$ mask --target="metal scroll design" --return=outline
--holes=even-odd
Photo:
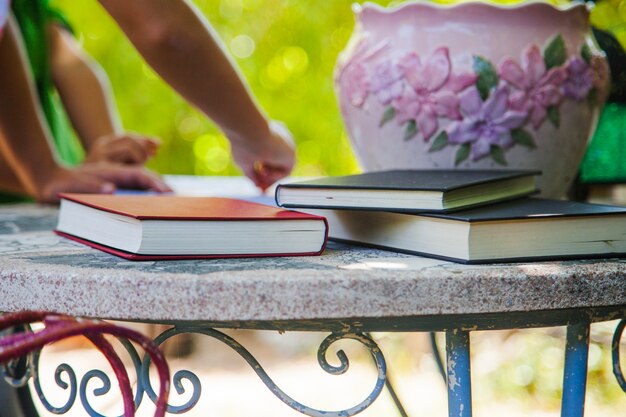
[[[32,375],[31,365],[33,358],[33,354],[28,354],[27,356],[18,359],[14,359],[0,365],[0,377],[2,377],[8,385],[14,388],[22,388],[26,386]],[[30,332],[30,328],[27,326],[20,326],[18,327],[0,332],[0,337],[9,335],[13,333],[26,333]]]
[[[29,368],[33,378],[33,385],[35,392],[41,403],[48,412],[58,415],[63,415],[70,411],[74,405],[78,396],[84,409],[90,417],[105,417],[104,415],[96,411],[90,403],[87,391],[91,381],[96,380],[100,381],[100,387],[93,389],[93,395],[97,397],[106,395],[111,391],[111,381],[109,376],[104,372],[100,370],[89,370],[82,378],[79,385],[76,373],[70,365],[63,363],[57,366],[54,376],[55,382],[62,389],[68,391],[68,398],[64,404],[60,406],[52,405],[48,400],[42,389],[40,379],[39,365],[41,354],[41,350],[34,352]],[[140,356],[134,346],[127,339],[117,338],[128,353],[132,361],[137,377],[137,386],[134,398],[135,406],[135,410],[139,407],[144,396],[144,392],[139,379],[142,363]]]
[[[347,372],[349,365],[349,361],[344,351],[340,350],[336,353],[340,363],[337,367],[329,363],[326,358],[327,351],[331,345],[340,340],[350,339],[358,341],[366,347],[370,352],[377,368],[378,376],[374,389],[367,398],[356,405],[346,410],[336,411],[328,411],[320,410],[303,405],[292,398],[276,385],[252,354],[239,343],[228,335],[214,329],[197,327],[176,327],[166,331],[155,339],[155,344],[159,346],[169,339],[181,334],[188,333],[206,335],[222,342],[239,354],[251,367],[270,391],[284,403],[293,409],[303,414],[313,417],[348,417],[353,416],[365,410],[377,399],[384,387],[387,375],[386,363],[383,355],[377,344],[369,337],[363,334],[353,333],[333,333],[323,341],[318,350],[318,361],[323,370],[332,375],[341,375]],[[188,380],[192,385],[192,396],[185,404],[177,406],[169,404],[167,411],[176,414],[181,414],[191,410],[197,403],[201,395],[202,388],[199,378],[189,370],[182,370],[175,373],[173,377],[173,385],[180,396],[186,393],[182,381]],[[140,377],[140,384],[153,402],[156,398],[156,394],[151,385],[149,374],[150,359],[146,357],[143,362]]]
[[[32,360],[32,355],[29,355],[25,358],[16,359],[0,365],[0,374],[7,384],[13,388],[22,388],[26,386],[31,376],[31,369],[29,365]]]
[[[374,340],[368,335],[357,333],[334,333],[325,338],[319,347],[317,356],[319,364],[325,372],[334,375],[343,375],[349,370],[349,360],[343,349],[336,352],[340,365],[331,365],[327,359],[327,353],[331,345],[341,340],[349,339],[358,341],[369,350],[377,369],[377,378],[374,388],[367,398],[349,409],[337,411],[327,411],[315,409],[302,404],[292,398],[279,388],[249,351],[231,337],[215,329],[192,326],[179,326],[167,330],[156,338],[154,342],[158,346],[178,335],[191,333],[208,336],[220,341],[238,353],[251,367],[271,392],[284,403],[300,413],[313,417],[350,417],[362,412],[374,403],[384,388],[387,381],[387,367],[383,354]],[[14,386],[24,386],[31,375],[35,392],[45,409],[51,413],[58,415],[66,414],[75,404],[78,397],[87,414],[92,417],[106,417],[94,409],[89,400],[88,390],[97,381],[101,382],[90,393],[97,397],[110,393],[112,383],[109,376],[101,370],[90,370],[79,380],[75,371],[70,365],[63,363],[57,366],[54,375],[55,384],[67,392],[67,399],[62,405],[54,405],[49,402],[42,388],[40,380],[39,364],[41,357],[40,349],[28,357],[28,369],[24,375],[15,375],[10,365],[4,365],[4,374],[6,381],[12,381]],[[149,355],[145,355],[143,361],[132,343],[122,338],[118,338],[131,358],[137,377],[137,381],[134,396],[135,409],[139,408],[146,393],[153,403],[157,400],[157,395],[152,386],[149,374],[151,361]],[[167,413],[182,414],[194,409],[201,397],[202,387],[200,380],[194,373],[188,370],[180,370],[173,375],[173,385],[179,395],[184,395],[186,390],[182,382],[187,381],[191,384],[191,397],[182,405],[167,404]]]
[[[624,392],[626,392],[626,381],[622,369],[620,359],[621,355],[620,348],[621,341],[624,331],[626,328],[626,320],[622,320],[619,324],[614,335],[612,345],[612,351],[613,371],[618,383]]]

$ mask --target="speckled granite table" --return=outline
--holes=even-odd
[[[322,257],[132,263],[63,239],[53,234],[57,212],[55,208],[23,205],[0,207],[0,311],[43,310],[79,316],[148,322],[172,323],[180,326],[327,331],[345,335],[374,331],[446,331],[448,336],[448,378],[451,416],[471,415],[469,376],[469,333],[474,330],[569,325],[567,368],[564,395],[564,416],[582,416],[589,328],[591,322],[626,318],[626,260],[603,260],[480,266],[467,266],[390,252],[331,243]],[[223,181],[202,189],[208,191],[241,190],[236,180],[225,189]]]
[[[565,324],[561,312],[575,320],[582,317],[569,310],[581,309],[588,313],[591,320],[621,317],[626,311],[626,260],[537,263],[485,266],[468,266],[390,252],[331,243],[322,257],[132,263],[64,239],[53,234],[57,214],[56,209],[28,205],[0,207],[0,311],[45,310],[75,315],[137,321],[198,321],[218,323],[222,326],[247,327],[289,326],[306,329],[312,326],[317,330],[428,330],[434,318],[450,315],[447,325],[435,324],[440,331],[455,328],[467,329],[555,324]],[[523,316],[533,318],[532,312],[547,313],[542,321],[523,320]],[[507,323],[489,317],[509,313]]]

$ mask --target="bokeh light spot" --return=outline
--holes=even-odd
[[[305,50],[299,47],[290,46],[292,47],[286,47],[282,54],[284,67],[291,73],[295,73],[297,74],[305,72],[307,68],[309,63],[309,59],[307,54]]]
[[[205,134],[196,139],[194,143],[193,151],[196,158],[196,173],[201,174],[218,174],[223,172],[229,167],[230,159],[230,149],[228,141],[223,135],[215,134]]]
[[[182,119],[178,125],[178,130],[180,134],[182,139],[189,141],[194,140],[198,135],[202,127],[202,124],[198,117],[193,116],[189,116]]]
[[[253,55],[256,47],[255,41],[250,37],[246,35],[242,34],[235,37],[230,43],[230,49],[233,55],[239,58],[243,59],[248,58]]]

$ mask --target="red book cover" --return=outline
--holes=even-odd
[[[61,199],[75,202],[93,208],[142,220],[214,220],[227,221],[250,220],[321,220],[325,218],[317,216],[241,200],[225,198],[201,197],[183,197],[166,195],[162,196],[157,195],[141,196],[85,194],[60,194]]]
[[[162,196],[132,196],[84,194],[61,194],[62,199],[83,205],[95,209],[139,220],[198,221],[216,221],[225,222],[234,221],[280,221],[315,220],[324,222],[325,232],[324,242],[319,251],[314,252],[282,254],[278,253],[266,254],[242,254],[163,255],[137,254],[121,250],[59,230],[54,231],[59,235],[103,251],[126,259],[146,261],[155,260],[177,260],[256,257],[295,256],[311,256],[320,255],[324,250],[327,242],[328,232],[328,223],[324,217],[317,216],[240,200],[223,198]]]

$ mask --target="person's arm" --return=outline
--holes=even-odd
[[[36,100],[36,93],[26,63],[26,57],[18,35],[15,23],[9,19],[4,36],[0,43],[0,62],[4,62],[3,69],[0,73],[0,89],[3,93],[0,99],[0,150],[20,181],[22,186],[29,195],[37,195],[41,193],[40,185],[46,181],[47,173],[54,172],[58,167],[50,148],[48,141],[50,134]]]
[[[140,135],[124,132],[112,95],[108,78],[100,66],[81,50],[71,34],[58,25],[52,24],[48,26],[49,57],[53,81],[62,100],[66,111],[77,134],[86,151],[86,161],[91,162],[105,161],[132,164],[143,164],[156,153],[160,141]]]
[[[235,159],[246,175],[263,188],[290,172],[294,163],[294,153],[286,131],[273,126],[254,100],[248,88],[218,40],[209,23],[191,4],[184,0],[100,0],[100,2],[116,21],[148,63],[179,93],[217,123],[231,141]]]
[[[58,201],[58,192],[75,192],[108,193],[113,192],[116,186],[151,189],[158,191],[170,190],[164,183],[153,175],[135,167],[116,167],[108,165],[87,165],[71,170],[61,167],[57,162],[50,146],[50,134],[39,107],[21,39],[15,23],[11,20],[5,29],[4,35],[0,42],[0,61],[3,65],[0,77],[0,151],[14,175],[6,174],[4,181],[19,179],[19,186],[4,188],[13,191],[22,191],[42,202],[51,202]]]
[[[73,126],[84,145],[88,146],[100,137],[123,132],[119,116],[113,103],[113,99],[109,92],[108,80],[101,68],[80,50],[66,30],[52,23],[48,26],[49,52],[49,57],[53,81],[60,95]]]

